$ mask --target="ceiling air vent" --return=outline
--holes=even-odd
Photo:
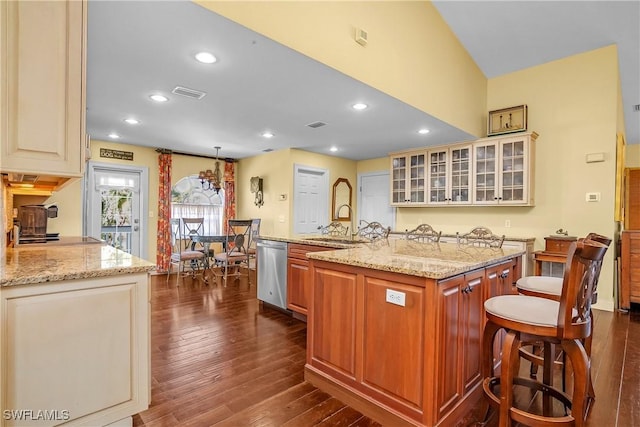
[[[201,99],[207,94],[204,92],[179,86],[176,86],[172,91],[172,93],[190,98],[195,99]]]
[[[319,121],[308,124],[307,126],[313,128],[318,128],[326,125],[326,123]]]

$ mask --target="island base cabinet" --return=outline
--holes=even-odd
[[[3,426],[54,425],[65,423],[72,425],[107,425],[147,409],[149,402],[150,379],[149,368],[149,309],[148,274],[142,274],[61,282],[50,284],[6,287],[1,290],[1,368],[3,373],[1,391]]]
[[[504,292],[489,286],[487,269],[508,272],[505,282],[512,279],[510,266],[514,265],[513,259],[497,268],[495,264],[446,279],[438,280],[312,259],[308,262],[313,286],[308,317],[306,380],[384,425],[446,426],[464,424],[474,406],[482,396],[481,381],[481,341],[484,324],[484,301],[493,291]]]

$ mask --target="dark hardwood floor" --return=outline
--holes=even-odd
[[[255,275],[250,286],[245,278],[222,285],[221,280],[211,277],[207,286],[199,279],[183,278],[177,287],[174,274],[167,283],[163,274],[151,279],[151,347],[152,401],[149,409],[134,416],[134,426],[377,426],[380,425],[304,381],[303,374],[306,348],[306,324],[276,310],[261,307],[256,298]],[[588,427],[618,426],[623,427],[640,426],[640,313],[625,314],[596,311],[592,366],[597,399],[593,405],[587,423]],[[498,421],[492,418],[487,425],[496,426]],[[479,418],[471,414],[469,419]]]

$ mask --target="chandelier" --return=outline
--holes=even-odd
[[[204,190],[214,190],[218,194],[221,187],[221,174],[220,167],[218,159],[218,151],[222,147],[216,146],[216,157],[215,170],[208,169],[205,171],[200,171],[198,177]]]

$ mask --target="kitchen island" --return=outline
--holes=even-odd
[[[21,245],[7,251],[0,265],[0,404],[3,415],[0,425],[52,425],[66,422],[70,425],[131,425],[131,415],[147,409],[150,399],[150,346],[149,273],[155,266],[151,263],[106,245],[90,243],[67,245]]]
[[[514,282],[519,276],[522,251],[458,246],[452,243],[433,244],[412,242],[404,240],[390,240],[339,250],[308,253],[311,293],[308,313],[307,358],[304,377],[311,383],[384,425],[408,425],[437,426],[464,423],[474,405],[481,397],[481,339],[484,322],[483,302],[490,296],[514,292]]]

